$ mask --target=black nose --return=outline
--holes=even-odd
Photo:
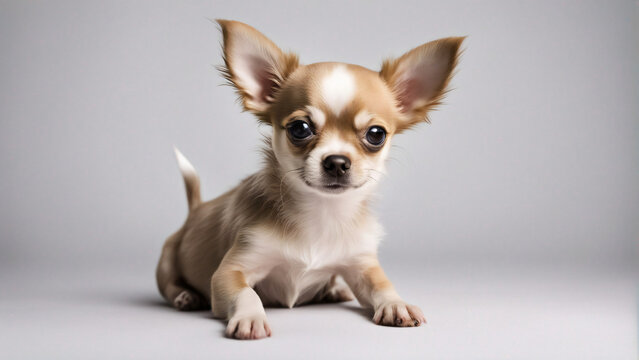
[[[341,155],[330,155],[324,159],[323,164],[326,173],[332,176],[338,177],[339,176],[343,176],[351,166],[351,162],[349,158],[345,156]]]

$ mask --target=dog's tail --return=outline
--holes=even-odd
[[[178,165],[184,180],[187,196],[188,205],[190,211],[195,207],[201,203],[200,188],[200,182],[198,174],[193,166],[185,156],[174,146],[174,151],[177,159]]]

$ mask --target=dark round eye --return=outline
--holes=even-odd
[[[298,141],[307,139],[313,135],[313,131],[311,126],[306,122],[302,120],[296,120],[288,124],[287,129],[289,134],[292,139]]]
[[[368,143],[374,146],[381,146],[384,142],[386,138],[386,131],[381,127],[377,126],[373,126],[368,129],[368,130],[366,134],[366,139]]]

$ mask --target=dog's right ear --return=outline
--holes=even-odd
[[[279,89],[285,79],[298,67],[299,63],[297,55],[289,53],[285,53],[270,40],[254,28],[241,22],[225,20],[217,20],[223,33],[223,49],[225,66],[221,68],[226,79],[236,88],[245,109],[254,113],[262,120],[267,122],[266,113],[273,101],[275,94]]]

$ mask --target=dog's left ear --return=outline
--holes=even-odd
[[[383,63],[380,75],[387,83],[395,95],[403,119],[398,126],[398,132],[423,121],[428,122],[427,114],[430,109],[439,104],[445,95],[447,86],[450,80],[458,58],[463,37],[451,37],[429,42],[411,50],[397,59],[388,60]]]
[[[273,101],[274,96],[284,81],[299,65],[298,58],[295,54],[285,53],[270,40],[254,28],[241,22],[225,20],[217,20],[223,32],[223,46],[225,66],[221,69],[227,79],[238,91],[245,109],[254,113],[264,121],[268,121],[265,117],[265,113]]]

